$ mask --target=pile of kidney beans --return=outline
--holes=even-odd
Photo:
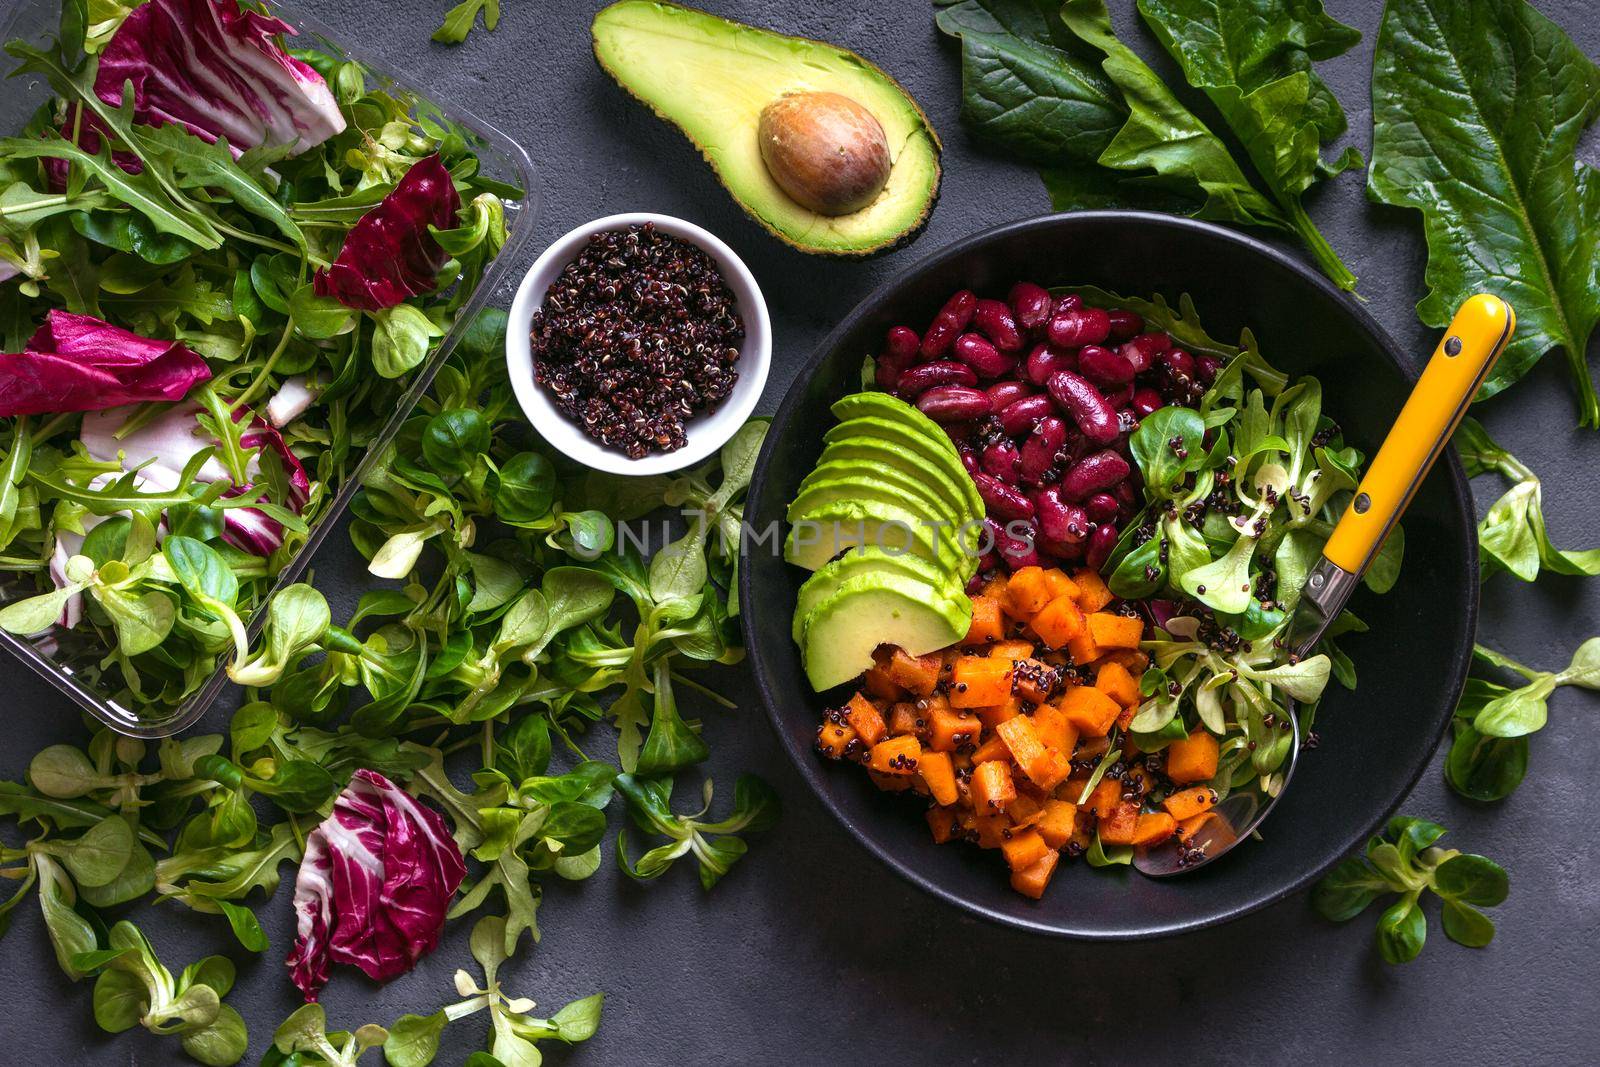
[[[1143,417],[1168,404],[1195,406],[1221,366],[1216,357],[1187,353],[1166,332],[1146,332],[1142,316],[1130,311],[1086,306],[1077,294],[1054,298],[1041,286],[1026,281],[1013,286],[1006,300],[983,299],[964,289],[952,295],[921,335],[906,325],[890,328],[876,366],[876,384],[918,407],[947,431],[984,500],[994,548],[981,562],[977,581],[997,568],[1079,562],[1097,569],[1104,564],[1119,539],[1119,526],[1138,512],[1141,501],[1140,474],[1131,460],[1127,440]]]

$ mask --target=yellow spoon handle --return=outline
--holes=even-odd
[[[1515,328],[1515,313],[1508,303],[1495,296],[1478,293],[1460,307],[1358,487],[1356,493],[1325,546],[1323,555],[1339,568],[1355,576],[1362,573],[1412,499],[1417,488],[1448,441],[1472,399],[1508,343]]]

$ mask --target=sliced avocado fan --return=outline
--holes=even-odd
[[[620,0],[596,14],[591,28],[597,61],[622,87],[678,128],[695,144],[732,196],[753,218],[780,239],[805,252],[849,256],[872,253],[897,244],[919,228],[938,196],[940,143],[925,115],[894,79],[862,57],[832,44],[770,32],[675,4],[645,0]],[[865,205],[834,216],[810,209],[789,195],[769,170],[758,131],[765,110],[776,101],[809,94],[863,109],[882,130],[877,152],[887,150],[888,164],[882,187]],[[803,129],[825,139],[834,128],[820,121]],[[823,158],[818,172],[826,179],[828,158]]]

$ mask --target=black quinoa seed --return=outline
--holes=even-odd
[[[744,326],[723,275],[706,251],[648,225],[595,234],[552,284],[532,322],[531,339],[536,381],[550,392],[558,408],[592,437],[634,458],[679,449],[686,443],[686,421],[716,409],[732,392]]]

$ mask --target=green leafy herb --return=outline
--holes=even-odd
[[[1442,826],[1420,819],[1398,816],[1366,844],[1365,857],[1349,856],[1317,884],[1312,893],[1312,906],[1324,917],[1339,923],[1355,917],[1381,896],[1399,895],[1379,917],[1376,938],[1380,955],[1391,964],[1410,962],[1423,950],[1428,927],[1421,907],[1424,894],[1430,893],[1441,899],[1441,922],[1447,937],[1467,947],[1482,948],[1494,937],[1494,924],[1479,908],[1496,906],[1505,900],[1510,883],[1503,868],[1482,856],[1441,848],[1435,844],[1446,832]]]
[[[669,842],[649,849],[634,862],[627,854],[626,829],[619,834],[617,845],[618,864],[626,874],[643,882],[659,877],[680,858],[692,853],[697,860],[702,888],[710,890],[748,849],[739,833],[769,830],[777,821],[780,806],[776,793],[760,779],[747,774],[736,782],[734,808],[726,818],[714,821],[706,820],[714,793],[709,778],[704,785],[702,808],[690,815],[673,814],[670,805],[672,778],[646,779],[624,774],[616,780],[617,789],[625,796],[629,815],[640,832],[669,837]]]
[[[499,0],[463,0],[447,12],[441,24],[432,35],[432,41],[448,44],[459,44],[465,41],[474,28],[481,11],[486,30],[492,32],[497,28],[500,16]]]
[[[1600,427],[1600,406],[1586,362],[1587,343],[1600,316],[1600,286],[1593,267],[1600,248],[1600,199],[1594,171],[1575,158],[1580,137],[1600,112],[1600,68],[1554,23],[1524,0],[1486,0],[1465,4],[1447,0],[1390,0],[1379,35],[1373,73],[1374,145],[1368,192],[1378,201],[1421,211],[1429,252],[1426,278],[1430,293],[1417,307],[1423,323],[1443,328],[1465,298],[1484,290],[1503,296],[1517,311],[1517,332],[1480,392],[1486,399],[1517,381],[1552,347],[1564,350],[1578,395],[1580,425]]]

